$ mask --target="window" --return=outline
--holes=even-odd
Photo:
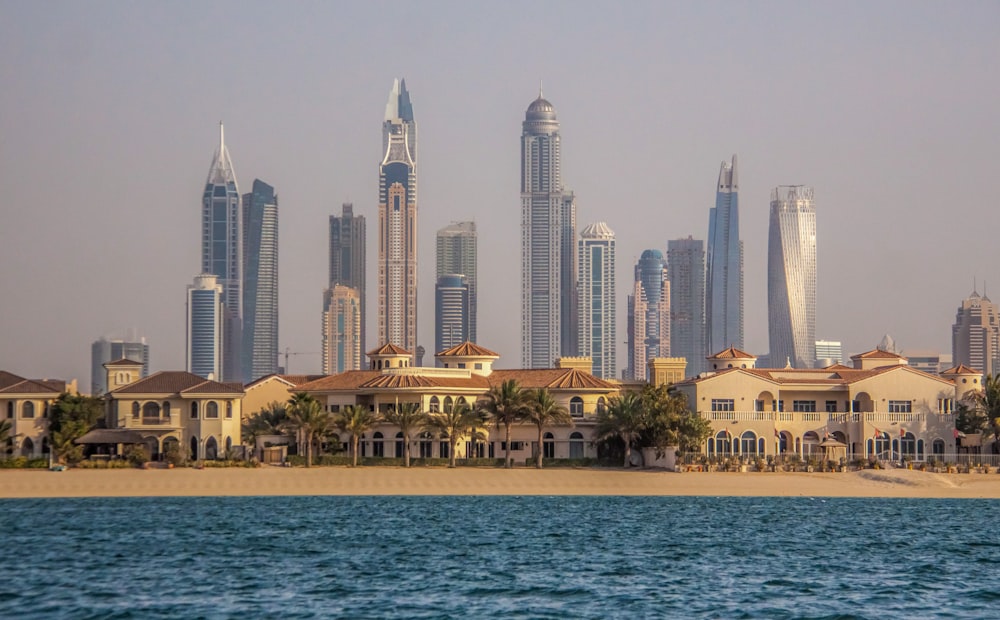
[[[606,412],[606,401],[603,396],[598,398],[597,403],[597,412],[602,413]]]
[[[890,400],[888,403],[888,411],[891,413],[911,413],[912,409],[912,401],[904,401]]]
[[[210,401],[206,404],[206,408],[205,419],[217,419],[219,416],[219,411],[218,404],[214,401]]]
[[[837,400],[827,400],[825,403],[825,412],[833,413],[837,411]]]
[[[138,402],[133,400],[132,405],[132,417],[137,419],[140,415],[140,406]]]
[[[573,396],[570,401],[570,414],[575,417],[579,417],[583,416],[583,399],[578,396]]]
[[[524,450],[524,441],[511,441],[511,451],[519,451]],[[501,446],[501,451],[506,451],[506,442],[500,442]]]
[[[7,418],[9,419],[14,418],[14,405],[13,401],[9,401],[8,400],[6,409],[7,411]]]
[[[763,400],[755,400],[754,403],[754,411],[759,412],[763,412],[765,404]]]
[[[35,417],[35,407],[34,403],[30,401],[25,401],[22,406],[22,417],[26,419],[30,419]]]
[[[793,412],[816,412],[816,401],[793,400]]]
[[[453,409],[453,400],[451,396],[446,396],[444,400],[444,413],[451,413]]]
[[[578,432],[573,432],[570,436],[570,458],[578,459],[584,457],[584,442],[582,433]]]
[[[944,455],[945,451],[945,442],[941,439],[935,439],[932,443],[932,452],[935,456],[939,456]]]
[[[169,419],[171,414],[171,406],[168,401],[164,401],[162,405],[162,417]]]
[[[554,435],[550,432],[546,432],[543,437],[543,458],[551,459],[555,457],[555,446]]]
[[[440,413],[440,402],[437,396],[432,396],[430,400],[429,407],[429,413]]]
[[[378,457],[384,457],[384,441],[383,443],[384,435],[380,432],[376,431],[373,435],[372,446],[372,450],[373,456]]]
[[[476,362],[478,363],[474,363],[474,369],[477,370],[482,370],[483,368],[483,367],[482,363]]]
[[[232,401],[227,401],[226,404],[226,416],[227,420],[232,418],[233,410],[233,406]]]
[[[714,412],[731,412],[735,410],[734,405],[734,399],[712,399],[711,406],[711,410]]]
[[[196,419],[199,417],[198,404],[197,402],[192,402],[190,408],[190,419]],[[191,458],[197,458],[196,456]]]

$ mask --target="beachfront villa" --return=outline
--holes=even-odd
[[[833,454],[854,458],[925,461],[935,457],[943,460],[956,453],[955,404],[968,398],[969,393],[981,389],[982,373],[960,365],[936,375],[910,368],[905,357],[879,349],[852,356],[852,366],[836,365],[821,369],[756,369],[757,357],[731,347],[708,358],[708,372],[676,384],[677,389],[687,396],[690,409],[711,421],[714,434],[704,443],[703,452],[711,456],[747,456],[797,455],[805,459]]]
[[[141,443],[146,446],[152,460],[157,460],[170,449],[172,443],[177,444],[184,455],[193,460],[223,458],[227,450],[241,445],[241,426],[243,390],[242,383],[221,383],[182,371],[162,371],[141,379],[142,362],[124,359],[104,364],[108,381],[106,428],[94,430],[81,438],[78,443],[108,448],[109,453],[121,454],[122,446]]]
[[[369,352],[370,368],[331,375],[297,386],[294,391],[309,393],[322,403],[326,411],[334,413],[349,405],[359,405],[383,413],[404,403],[417,403],[425,413],[445,412],[462,403],[472,406],[494,385],[513,379],[524,389],[547,388],[556,402],[570,413],[574,424],[553,426],[545,431],[542,449],[546,458],[583,458],[596,456],[596,450],[591,444],[596,413],[620,390],[619,384],[596,378],[590,372],[590,358],[562,358],[554,369],[512,370],[492,369],[499,354],[475,344],[466,342],[436,354],[439,367],[414,367],[412,353],[392,344],[385,344]],[[404,438],[396,427],[384,422],[361,437],[360,456],[403,457]],[[486,441],[473,443],[467,436],[456,444],[456,457],[499,458],[504,455],[506,447],[502,429],[486,421],[479,431],[487,433]],[[449,438],[421,430],[411,448],[411,456],[425,458],[448,458]],[[512,457],[522,462],[537,452],[537,427],[521,423],[512,428],[511,443]]]
[[[0,416],[10,425],[4,454],[29,458],[43,457],[49,455],[48,422],[47,417],[49,408],[62,392],[76,391],[76,382],[42,379],[27,379],[0,369]]]

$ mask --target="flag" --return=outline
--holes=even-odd
[[[829,440],[830,438],[829,432],[825,432],[824,438],[825,440]]]
[[[780,432],[775,427],[774,432],[775,438],[781,439],[780,438]]]
[[[959,438],[959,432],[956,427],[956,429],[953,429],[953,438],[955,439]]]
[[[876,426],[874,434],[874,438],[877,439],[881,438],[882,434],[882,433]]]
[[[906,429],[902,427],[900,429],[900,438],[905,437],[906,431]]]

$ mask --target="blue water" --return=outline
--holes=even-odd
[[[478,618],[504,616],[524,618],[927,618],[987,618],[1000,616],[1000,535],[994,524],[1000,502],[991,500],[931,500],[762,498],[466,497],[300,497],[292,498],[165,498],[0,500],[0,618]]]

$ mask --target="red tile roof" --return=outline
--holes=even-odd
[[[709,359],[756,359],[756,356],[731,346],[726,349],[708,358]]]
[[[620,386],[595,377],[589,373],[574,369],[520,369],[516,370],[494,370],[489,379],[490,384],[498,384],[510,379],[515,379],[522,388],[533,389],[541,388],[556,389],[581,389],[610,390],[617,391]]]
[[[946,374],[954,374],[958,375],[962,374],[977,375],[982,375],[981,371],[976,370],[969,367],[961,363],[956,366],[943,371],[939,374],[945,375]]]
[[[141,366],[144,364],[141,362],[132,360],[125,358],[121,358],[121,359],[105,363],[104,366],[108,367],[123,366]]]
[[[53,380],[32,380],[21,377],[8,372],[0,370],[0,393],[13,394],[46,394],[53,393],[58,394],[64,392],[66,388],[65,381]]]
[[[223,383],[207,380],[194,374],[182,371],[161,371],[128,385],[111,391],[112,395],[125,394],[181,394],[244,394],[242,383]]]
[[[411,352],[391,343],[385,343],[379,347],[368,352],[367,355],[371,356],[376,355],[412,355]]]
[[[469,341],[467,341],[452,347],[444,351],[437,353],[436,357],[459,356],[470,356],[493,357],[500,358],[499,354]]]
[[[851,356],[851,359],[906,359],[905,357],[891,352],[878,349],[873,350]]]
[[[319,379],[325,376],[320,374],[308,375],[271,374],[270,374],[259,378],[245,385],[245,389],[249,389],[272,380],[279,380],[293,387]]]

